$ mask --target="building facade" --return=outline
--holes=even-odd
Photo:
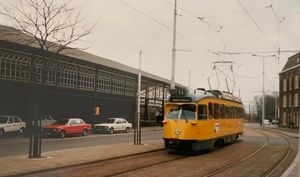
[[[299,127],[299,102],[300,90],[299,86],[300,64],[300,53],[298,53],[288,58],[288,60],[283,69],[279,74],[279,80],[280,78],[279,87],[279,98],[278,102],[279,112],[279,123],[278,121],[279,126],[286,127]]]

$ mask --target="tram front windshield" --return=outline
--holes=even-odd
[[[183,104],[181,105],[174,105],[174,106],[166,116],[167,119],[179,119],[188,120],[192,120],[196,119],[196,106],[193,104]]]

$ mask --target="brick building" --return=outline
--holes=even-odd
[[[295,127],[299,127],[299,102],[300,90],[299,86],[300,64],[300,53],[298,53],[288,58],[288,60],[281,72],[279,74],[279,80],[280,78],[279,87],[279,99],[278,103],[279,109],[279,126],[286,127],[290,127],[295,124]]]

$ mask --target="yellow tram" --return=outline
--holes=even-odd
[[[222,92],[218,90],[206,90],[202,88],[199,88],[194,90],[176,89],[171,89],[169,94],[165,101],[164,107],[165,111],[165,116],[163,121],[164,127],[164,137],[163,137],[166,149],[200,151],[198,150],[209,149],[220,146],[226,143],[233,142],[237,140],[239,136],[243,134],[244,125],[243,116],[244,111],[242,102],[240,98],[226,92]]]

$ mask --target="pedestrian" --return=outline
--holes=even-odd
[[[162,111],[160,111],[158,115],[156,117],[156,122],[161,124],[161,126],[163,126],[162,122],[164,118],[163,119]]]
[[[163,119],[163,117],[161,113],[161,110],[158,115],[156,117],[156,121],[157,123],[161,123]]]

